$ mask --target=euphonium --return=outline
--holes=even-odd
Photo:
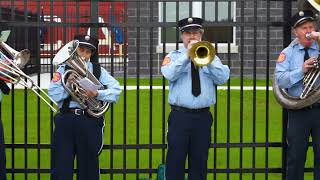
[[[211,43],[207,41],[200,41],[196,43],[192,45],[193,46],[189,49],[188,54],[191,59],[195,65],[200,67],[202,66],[206,66],[212,62],[216,53],[215,49]]]
[[[71,68],[66,70],[62,76],[62,84],[65,89],[70,95],[74,101],[78,102],[83,109],[87,111],[87,113],[94,117],[101,117],[109,108],[110,104],[107,102],[100,101],[93,97],[86,96],[86,91],[79,83],[80,79],[86,78],[94,84],[103,87],[103,86],[95,76],[91,72],[87,70],[84,60],[78,55],[76,51],[79,45],[79,41],[75,40],[66,44],[56,55],[53,60],[53,64],[59,64],[64,63]],[[73,76],[75,78],[72,84],[68,84],[67,80],[69,76]]]

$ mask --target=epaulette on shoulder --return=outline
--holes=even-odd
[[[289,45],[288,47],[293,47],[299,44],[299,41],[296,37]]]
[[[293,46],[289,46],[285,48],[282,50],[282,53],[288,54],[286,53],[290,52],[293,48]]]
[[[165,56],[171,56],[169,55],[180,53],[178,50],[174,50],[170,52]]]
[[[170,52],[172,53],[182,53],[178,50],[174,50],[172,51]]]

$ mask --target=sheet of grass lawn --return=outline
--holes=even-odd
[[[136,130],[137,122],[137,91],[131,90],[126,92],[127,99],[126,100],[126,128],[125,130],[123,125],[124,113],[124,93],[122,93],[119,102],[114,105],[113,118],[113,123],[111,123],[111,112],[109,109],[105,120],[106,124],[104,134],[104,144],[109,145],[111,138],[110,134],[111,130],[111,124],[113,124],[113,144],[124,144],[124,129],[126,132],[126,144],[135,144],[138,136],[140,144],[149,144],[149,133],[152,131],[152,143],[157,144],[162,144],[162,90],[152,90],[152,130],[149,129],[150,118],[149,106],[150,90],[139,90],[139,135]],[[29,90],[27,94],[28,98],[27,102],[28,106],[24,107],[25,97],[24,90],[14,90],[14,128],[11,127],[12,111],[12,94],[8,96],[4,96],[2,104],[2,117],[5,133],[5,140],[7,144],[15,143],[22,144],[25,142],[33,144],[37,144],[37,127],[40,126],[40,143],[46,144],[50,143],[51,132],[50,125],[50,115],[49,108],[41,101],[40,124],[37,124],[37,97]],[[243,142],[253,142],[253,91],[244,91],[242,105],[244,114],[240,114],[240,90],[230,90],[230,112],[227,112],[227,91],[219,91],[218,95],[217,128],[217,143],[225,143],[227,140],[227,113],[230,113],[230,142],[237,143],[240,141],[240,124],[243,123]],[[281,142],[282,126],[281,114],[282,110],[275,100],[272,91],[269,91],[269,98],[268,113],[266,110],[266,91],[256,91],[256,137],[255,142],[265,142],[266,138],[271,142]],[[40,149],[40,159],[37,158],[38,149],[14,149],[14,163],[12,160],[12,150],[7,148],[6,152],[7,160],[7,168],[12,168],[12,162],[15,168],[26,168],[37,169],[38,160],[40,163],[40,168],[46,169],[50,169],[50,149]],[[125,167],[129,169],[142,168],[149,168],[149,150],[145,149],[139,150],[139,165],[136,164],[136,149],[126,150],[126,160],[123,159],[123,149],[113,150],[113,168],[118,169]],[[268,168],[277,168],[281,167],[281,148],[269,148],[268,151],[269,156],[268,163]],[[242,164],[243,168],[253,168],[253,152],[252,148],[243,148]],[[218,147],[216,159],[217,168],[227,168],[227,149]],[[240,152],[239,148],[230,148],[230,157],[229,168],[240,168]],[[266,148],[256,148],[255,159],[255,168],[264,168],[265,166]],[[110,150],[103,150],[100,156],[100,167],[107,169],[111,167],[110,158]],[[162,161],[162,150],[152,150],[152,168],[156,168]],[[312,167],[313,163],[313,155],[312,148],[309,148],[308,157],[306,167]],[[213,156],[215,152],[211,148],[209,154],[208,168],[213,168],[214,162]],[[281,178],[281,174],[268,174],[268,179],[276,180]],[[269,137],[266,137],[266,112],[269,116],[268,122],[269,130],[268,128]],[[15,179],[20,180],[25,179],[25,174],[15,174]],[[166,107],[165,122],[169,112],[169,107],[167,103],[167,95],[168,91],[166,91]],[[112,178],[118,180],[123,179],[123,174],[114,174]],[[127,174],[126,179],[132,180],[137,178],[136,174]],[[217,174],[217,180],[226,179],[227,174]],[[44,180],[49,179],[49,174],[41,174],[39,179]],[[265,179],[265,174],[255,174],[255,179]],[[28,174],[27,177],[32,180],[37,178],[37,174]],[[110,179],[110,174],[102,174],[100,179]],[[240,174],[230,174],[230,179],[238,179]],[[252,174],[243,174],[243,179],[252,179]],[[312,179],[312,173],[306,173],[306,179]],[[148,177],[148,174],[140,174],[138,178]],[[212,129],[212,143],[214,139],[214,126]],[[213,179],[213,174],[208,174],[208,179]],[[25,108],[27,108],[27,117],[24,116]],[[156,179],[156,174],[152,174],[152,179]],[[12,129],[14,132],[14,143],[12,137]],[[8,178],[11,179],[11,174],[8,174]],[[24,123],[27,118],[27,124]],[[27,127],[25,131],[25,124]]]

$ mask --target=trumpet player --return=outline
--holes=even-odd
[[[304,88],[303,80],[307,73],[318,64],[317,59],[319,52],[319,45],[314,39],[317,33],[314,32],[316,28],[314,13],[310,10],[304,10],[298,12],[291,18],[291,22],[294,34],[296,38],[292,43],[281,52],[276,63],[275,78],[280,88],[284,88],[287,89],[289,95],[297,97],[301,94]],[[286,138],[288,147],[287,156],[287,169],[286,180],[304,180],[304,166],[306,159],[306,155],[308,147],[309,136],[312,136],[314,155],[314,180],[320,180],[320,122],[319,120],[320,106],[319,102],[312,105],[298,109],[288,109],[288,115],[287,136]]]
[[[215,86],[223,83],[228,80],[230,71],[228,66],[222,64],[218,56],[210,57],[212,62],[205,66],[197,67],[189,57],[188,52],[197,42],[201,41],[204,31],[202,25],[203,19],[194,17],[191,17],[180,20],[178,23],[184,47],[183,48],[169,53],[164,59],[161,67],[161,71],[164,76],[169,82],[169,103],[171,107],[171,111],[169,115],[167,136],[168,146],[168,150],[166,158],[166,180],[184,180],[185,176],[185,163],[187,155],[188,157],[188,167],[189,171],[188,180],[206,180],[207,168],[208,151],[211,140],[211,128],[213,120],[211,112],[209,110],[209,106],[215,103],[216,95]]]
[[[48,90],[49,95],[59,104],[60,111],[54,118],[55,127],[53,135],[52,154],[52,165],[51,180],[73,180],[74,158],[76,156],[78,170],[77,175],[77,180],[98,180],[100,174],[98,156],[102,148],[103,142],[103,136],[104,120],[103,116],[99,117],[92,117],[87,111],[80,106],[78,102],[74,100],[66,90],[62,84],[62,77],[65,71],[70,68],[67,64],[62,64],[54,75]],[[76,52],[85,62],[86,67],[90,72],[94,74],[99,81],[105,88],[101,90],[86,89],[84,94],[88,97],[95,98],[101,101],[113,103],[117,101],[121,91],[121,89],[118,81],[111,76],[103,67],[95,66],[89,61],[98,56],[98,39],[88,35],[76,35],[74,39],[80,42]],[[75,74],[71,74],[67,79],[67,84],[72,85],[76,80]]]

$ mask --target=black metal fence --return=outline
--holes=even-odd
[[[103,150],[100,156],[101,179],[136,179],[145,178],[156,179],[157,167],[165,162],[166,148],[166,124],[169,111],[167,100],[167,84],[159,70],[162,59],[170,51],[179,48],[179,32],[175,25],[180,18],[191,16],[203,17],[205,21],[205,35],[208,40],[213,42],[222,61],[230,67],[232,76],[228,83],[218,87],[217,103],[212,109],[214,120],[208,165],[208,179],[284,179],[286,167],[285,160],[286,145],[285,140],[286,112],[275,102],[270,86],[275,60],[280,50],[291,42],[290,26],[286,23],[290,17],[294,3],[290,0],[223,0],[201,1],[94,1],[8,1],[2,0],[0,11],[1,29],[12,29],[10,45],[18,50],[23,47],[33,49],[32,65],[41,69],[36,75],[37,83],[45,88],[44,82],[49,82],[55,69],[51,62],[56,52],[73,38],[74,33],[90,33],[98,36],[100,41],[99,51],[100,61],[121,83],[124,89],[119,102],[113,105],[106,115],[106,121]],[[19,89],[12,84],[12,93],[4,98],[2,104],[2,118],[5,130],[7,161],[7,171],[9,179],[50,179],[50,147],[53,128],[53,114],[39,99],[26,89]],[[313,168],[306,168],[306,172],[310,172]]]

